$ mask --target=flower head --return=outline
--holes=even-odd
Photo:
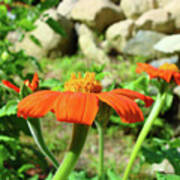
[[[157,68],[145,63],[137,63],[137,65],[136,72],[138,73],[145,72],[149,75],[151,79],[154,78],[159,78],[163,79],[167,82],[169,83],[172,79],[173,80],[177,83],[176,84],[180,85],[180,71],[176,65],[174,64],[165,63],[158,68]]]
[[[121,118],[123,122],[131,123],[145,120],[140,109],[134,100],[136,99],[140,99],[144,101],[147,107],[151,105],[153,102],[152,98],[143,95],[137,92],[125,89],[119,89],[113,90],[109,92],[101,92],[102,88],[101,84],[95,80],[95,73],[86,73],[83,78],[80,73],[77,78],[75,74],[72,74],[71,79],[64,84],[65,92],[60,92],[48,90],[42,90],[25,97],[18,105],[18,116],[21,116],[25,118],[29,117],[38,118],[43,116],[51,111],[55,114],[58,121],[62,121],[72,123],[78,123],[82,124],[91,125],[93,122],[99,109],[99,101],[103,102],[115,109],[115,110]]]
[[[31,83],[29,80],[25,80],[24,83],[27,87],[28,87],[33,91],[35,91],[38,87],[39,81],[38,74],[36,73],[35,72]],[[20,93],[20,88],[16,86],[9,81],[5,80],[2,80],[2,83],[6,86],[12,89],[18,93]]]

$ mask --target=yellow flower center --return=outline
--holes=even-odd
[[[180,71],[178,67],[174,64],[165,63],[159,67],[159,69],[166,70],[170,70],[175,72],[179,72]]]
[[[102,88],[102,87],[99,81],[95,80],[95,73],[92,73],[88,72],[86,73],[85,74],[83,78],[81,74],[82,73],[78,73],[78,76],[74,75],[76,74],[74,73],[71,74],[71,79],[65,83],[64,87],[65,91],[79,92],[88,93],[86,92],[91,93],[97,93],[101,92]]]

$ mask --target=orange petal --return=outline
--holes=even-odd
[[[43,116],[50,111],[53,107],[55,102],[59,96],[61,96],[62,93],[48,90],[42,90],[44,91],[39,91],[30,95],[25,97],[24,99],[19,102],[18,107],[18,111],[17,115],[25,118],[29,117],[38,118]]]
[[[138,106],[134,101],[127,97],[120,95],[118,95],[114,93],[108,92],[103,92],[105,93],[101,93],[97,94],[100,100],[106,103],[110,106],[114,108],[115,110],[121,118],[123,122],[130,123],[139,122],[144,120],[144,118],[142,112]]]
[[[144,95],[135,91],[134,91],[127,89],[117,89],[110,91],[119,95],[125,96],[133,100],[138,99],[140,99],[144,101],[146,106],[147,107],[151,106],[154,101],[151,97],[147,96]]]
[[[176,83],[176,84],[180,85],[180,73],[176,72],[175,74],[174,72],[174,79]]]
[[[170,70],[159,69],[152,66],[148,64],[144,63],[137,63],[137,65],[136,72],[138,73],[145,72],[149,75],[151,79],[154,78],[161,78],[165,80],[165,81],[169,83],[176,72],[174,72]]]
[[[169,83],[171,80],[173,76],[174,72],[173,71],[165,70],[158,70],[158,76],[163,79],[167,82]]]
[[[6,80],[2,80],[2,83],[6,86],[12,89],[18,93],[20,92],[20,89],[16,86],[14,85],[10,82]]]
[[[35,72],[32,80],[31,87],[32,92],[33,91],[37,89],[39,84],[39,78],[37,73]]]
[[[136,73],[140,73],[145,72],[149,75],[150,79],[158,77],[158,69],[149,64],[143,63],[137,63]]]
[[[150,72],[150,74],[157,70],[158,69],[149,64],[143,63],[137,63],[137,65],[136,72],[139,73],[145,72],[149,74]]]
[[[59,96],[55,106],[54,105],[54,110],[58,121],[62,121],[70,123],[78,123],[82,124],[91,125],[93,122],[98,111],[98,101],[97,97],[93,94],[89,93],[77,93],[69,92],[65,92],[64,91],[63,96]]]

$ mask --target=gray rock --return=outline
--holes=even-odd
[[[110,61],[108,57],[104,51],[100,48],[98,46],[96,42],[95,36],[94,35],[92,31],[85,25],[80,25],[80,26],[76,28],[79,36],[79,44],[83,54],[85,55],[85,57],[91,61],[94,61],[99,64],[109,64]]]
[[[180,32],[180,1],[178,0],[173,0],[169,1],[169,3],[163,8],[166,10],[171,13],[175,20],[175,27],[177,32]]]
[[[156,3],[158,8],[162,8],[166,6],[170,1],[171,0],[156,0]]]
[[[171,165],[167,159],[163,160],[162,163],[158,164],[156,164],[156,163],[152,165],[152,171],[150,173],[154,174],[159,171],[159,172],[170,173],[174,174],[175,173],[174,170],[173,166]]]
[[[21,37],[21,33],[20,33],[17,31],[12,31],[11,33],[10,31],[6,37],[10,42],[14,44],[14,43],[18,42],[18,41]]]
[[[148,58],[152,58],[157,56],[158,54],[153,48],[156,43],[167,35],[164,35],[164,34],[151,31],[139,31],[133,38],[128,41],[124,49],[123,48],[123,53],[130,55],[140,56]]]
[[[123,10],[126,16],[126,17],[134,19],[136,19],[140,16],[147,11],[151,9],[154,9],[156,7],[156,3],[155,0],[122,0],[120,6]]]
[[[173,64],[177,64],[179,60],[179,58],[176,54],[176,56],[172,56],[168,58],[164,58],[156,60],[153,60],[150,64],[155,67],[158,67],[164,64],[165,63]]]
[[[177,95],[179,98],[180,96],[180,86],[176,86],[173,90],[173,93]],[[179,128],[178,132],[180,132],[180,125],[179,127],[178,130]]]
[[[110,43],[109,44],[108,40],[103,40],[105,41],[100,42],[100,46],[103,50],[105,53],[109,53],[111,51],[112,47]]]
[[[146,12],[140,17],[138,19],[136,22],[136,26],[138,30],[151,30],[164,33],[172,33],[174,30],[174,20],[171,14],[165,10],[163,9],[153,9]]]
[[[133,20],[128,19],[128,20],[121,21],[117,23],[114,24],[107,29],[106,34],[106,38],[112,48],[116,49],[118,52],[122,52],[122,50],[125,46],[127,42],[132,36],[134,28],[134,24],[135,24]]]
[[[159,42],[155,44],[154,49],[163,53],[168,54],[173,54],[180,53],[180,35],[173,35],[165,37],[164,38],[159,41]]]
[[[44,13],[50,15],[48,16],[53,18],[53,19],[58,21],[65,31],[67,35],[65,37],[58,34],[48,26],[45,22],[41,20],[41,18],[36,21],[35,24],[37,28],[31,32],[26,33],[24,38],[22,42],[19,42],[15,43],[15,46],[16,50],[23,49],[25,50],[28,55],[31,55],[37,58],[41,58],[52,54],[58,54],[56,55],[65,54],[71,52],[73,48],[73,42],[72,44],[74,37],[73,24],[68,20],[65,17],[57,15],[56,10],[52,9],[49,10]],[[29,38],[31,35],[35,36],[40,42],[42,46],[43,47],[41,47],[37,45]]]
[[[64,1],[60,2],[57,8],[57,13],[62,15],[68,18],[70,18],[71,11],[75,4],[76,4],[77,0],[62,0]]]
[[[118,5],[120,4],[121,0],[109,0],[112,2]]]
[[[90,1],[84,0],[79,0],[75,5],[72,10],[71,15],[72,19],[78,21],[85,23],[85,24],[94,29],[99,31],[103,31],[106,27],[120,20],[124,19],[124,15],[121,9],[121,8],[118,7],[111,2],[107,0],[88,0]]]

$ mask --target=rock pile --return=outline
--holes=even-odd
[[[142,56],[149,59],[168,54],[178,54],[180,51],[180,36],[176,33],[180,33],[180,4],[179,0],[102,0],[62,0],[57,8],[51,9],[46,12],[55,20],[61,25],[66,33],[66,36],[61,36],[55,32],[40,18],[36,23],[37,28],[33,31],[26,34],[24,39],[21,43],[17,42],[15,47],[18,49],[22,48],[26,50],[28,54],[35,56],[39,58],[46,56],[58,55],[71,53],[78,44],[83,53],[88,59],[95,60],[100,63],[107,63],[110,61],[108,55],[112,50],[122,54],[136,56]],[[29,38],[30,35],[36,36],[41,43],[41,47],[33,43]]]

